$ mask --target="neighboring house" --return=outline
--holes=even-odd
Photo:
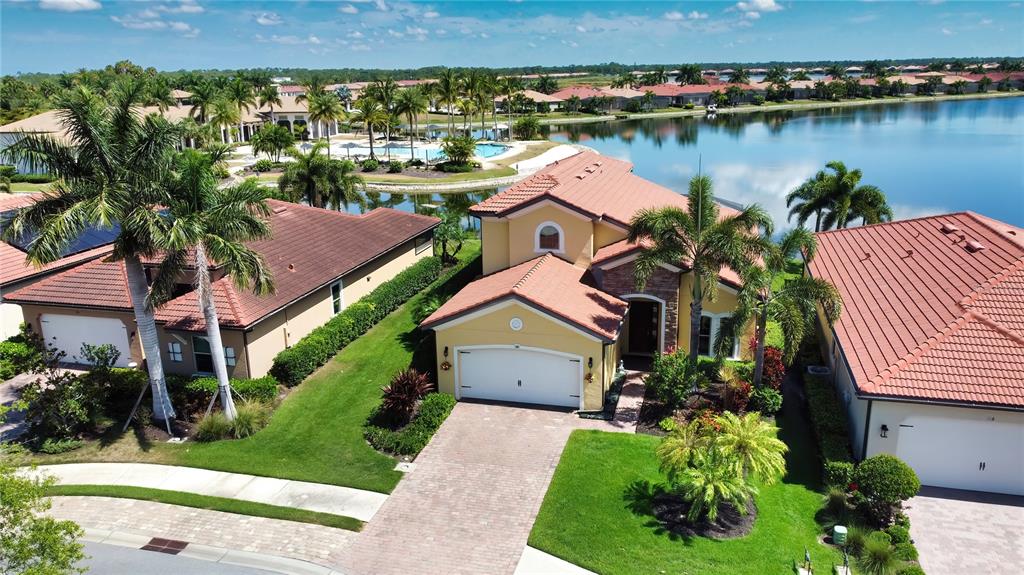
[[[0,240],[0,340],[5,340],[18,333],[20,326],[24,321],[23,311],[19,305],[6,301],[6,295],[18,289],[32,284],[49,275],[109,254],[114,236],[102,230],[94,229],[85,234],[65,250],[64,257],[43,266],[34,266],[26,261],[27,237],[20,241],[7,242]],[[0,233],[6,226],[6,222],[13,216],[13,212],[34,202],[41,194],[10,194],[0,196]]]
[[[259,296],[238,287],[220,268],[212,267],[213,287],[230,374],[234,377],[258,377],[267,374],[275,355],[413,263],[432,254],[432,238],[438,219],[382,208],[360,216],[272,200],[270,222],[272,237],[249,245],[264,256],[277,287],[273,295]],[[67,362],[77,361],[82,343],[115,345],[121,352],[120,366],[144,361],[136,330],[123,264],[102,258],[49,277],[6,296],[22,306],[26,320],[52,346],[67,353]],[[183,277],[179,286],[181,295],[158,309],[156,315],[160,333],[163,365],[168,374],[208,374],[214,369],[191,277]],[[155,273],[158,261],[148,262],[149,273]]]
[[[535,104],[537,112],[542,113],[550,112],[558,108],[563,104],[563,100],[555,96],[546,94],[533,90],[526,89],[519,92],[528,100]],[[508,112],[504,105],[506,98],[504,95],[499,95],[494,98],[494,102],[498,105],[499,109]]]
[[[835,325],[823,328],[822,346],[835,376],[835,385],[848,413],[854,454],[858,460],[879,453],[894,453],[913,467],[924,485],[1024,495],[1024,230],[969,212],[964,212],[818,233],[818,253],[809,266],[810,275],[833,282],[842,295],[844,310]]]
[[[435,331],[440,391],[463,397],[560,406],[589,410],[600,409],[623,355],[650,356],[677,348],[688,349],[691,274],[685,261],[660,267],[642,290],[636,288],[633,277],[634,262],[641,247],[626,240],[632,217],[642,208],[686,207],[687,197],[632,174],[632,164],[586,151],[561,161],[471,208],[470,213],[481,219],[484,276],[468,285],[420,324]],[[722,270],[716,301],[704,303],[700,353],[708,355],[721,321],[735,309],[738,279],[732,270]],[[750,329],[734,347],[733,356],[746,355]],[[722,214],[735,213],[731,207],[720,206]]]

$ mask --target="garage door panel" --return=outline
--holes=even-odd
[[[87,363],[81,354],[82,345],[86,343],[95,346],[107,344],[112,345],[120,351],[120,356],[115,365],[119,367],[126,367],[130,361],[130,350],[127,330],[123,322],[119,319],[57,314],[43,314],[40,319],[42,335],[47,346],[65,354],[63,361],[70,363]]]
[[[581,364],[579,359],[555,352],[528,348],[485,347],[465,350],[457,350],[459,365],[458,381],[460,397],[466,398],[560,406],[578,408],[580,403]]]

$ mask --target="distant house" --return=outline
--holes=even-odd
[[[840,319],[831,327],[822,321],[822,350],[833,372],[836,388],[848,414],[854,455],[858,460],[880,453],[896,454],[914,468],[924,485],[1024,495],[1024,230],[971,212],[963,212],[818,233],[818,253],[808,267],[809,275],[830,281],[840,290],[844,305]]]
[[[219,266],[210,267],[229,373],[235,377],[258,377],[267,374],[275,355],[413,263],[432,254],[432,235],[438,219],[382,208],[360,216],[272,200],[271,238],[254,242],[250,246],[263,255],[273,275],[276,289],[273,295],[259,296],[238,288]],[[51,346],[65,352],[67,362],[78,361],[82,344],[113,344],[121,353],[119,365],[145,361],[137,335],[123,263],[97,258],[4,295],[6,299],[21,306],[26,321]],[[210,351],[191,278],[186,276],[180,283],[181,295],[157,309],[163,364],[166,372],[189,375],[213,372]],[[146,263],[149,274],[156,273],[157,261]]]
[[[556,96],[546,94],[533,90],[526,89],[519,93],[528,100],[534,103],[536,107],[536,111],[542,113],[551,111],[557,109],[562,105],[564,101]],[[500,109],[505,110],[504,103],[507,98],[503,95],[498,95],[494,99]]]
[[[102,230],[91,230],[65,250],[63,257],[51,263],[40,267],[31,264],[26,261],[27,236],[24,241],[0,242],[0,340],[4,340],[18,333],[20,325],[24,322],[23,310],[20,306],[5,299],[8,294],[21,288],[29,286],[50,275],[76,266],[89,261],[109,255],[112,249],[113,235]],[[0,195],[0,232],[4,229],[16,210],[31,205],[41,194]]]

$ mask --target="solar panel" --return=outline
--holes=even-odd
[[[61,252],[61,258],[76,254],[113,243],[121,231],[119,224],[115,223],[112,227],[108,228],[97,226],[89,226]],[[6,242],[26,253],[30,244],[39,235],[33,230],[28,230],[19,237]],[[10,222],[16,216],[17,210],[11,210],[0,213],[0,231],[5,230]]]

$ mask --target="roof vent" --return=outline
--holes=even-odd
[[[959,227],[956,226],[950,223],[943,223],[940,229],[943,233],[948,234],[959,231]]]
[[[290,263],[287,269],[292,272],[296,271],[294,270],[296,269],[294,264]]]
[[[586,177],[586,175],[585,173],[581,173],[576,175],[576,178],[582,180]]]
[[[982,243],[972,240],[966,242],[965,246],[967,250],[971,253],[976,253],[986,248]]]
[[[914,250],[912,249],[906,249],[906,252],[904,258],[906,258],[910,257],[914,255]]]
[[[865,252],[863,256],[860,261],[865,261],[871,258],[872,256],[873,255],[869,252]]]
[[[274,208],[273,211],[274,214],[279,214],[284,212],[288,209],[287,205],[282,205]]]

